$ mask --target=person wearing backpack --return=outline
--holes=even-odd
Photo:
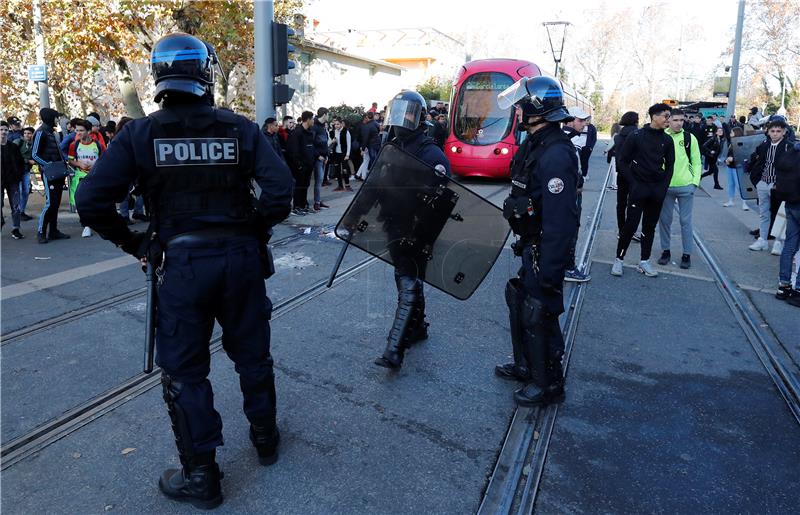
[[[73,168],[74,174],[70,182],[69,192],[71,201],[71,205],[75,205],[75,194],[81,180],[87,176],[96,162],[104,152],[104,147],[91,135],[92,131],[92,125],[89,121],[81,120],[76,124],[75,128],[76,138],[70,145],[68,151],[68,162]],[[92,237],[92,230],[87,226],[83,226],[82,237]]]
[[[688,269],[691,265],[690,257],[693,249],[693,231],[692,222],[693,200],[694,193],[700,183],[702,168],[699,145],[695,136],[683,129],[685,116],[682,110],[674,109],[669,122],[669,126],[665,132],[673,141],[675,158],[673,173],[661,210],[659,221],[659,231],[662,250],[662,254],[658,261],[659,266],[669,264],[671,257],[670,247],[671,227],[675,204],[678,204],[683,252],[679,268]],[[717,161],[715,156],[712,161]]]

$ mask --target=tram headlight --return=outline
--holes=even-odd
[[[451,145],[451,151],[452,153],[456,153],[457,152],[457,148],[454,144],[452,147]]]
[[[509,153],[509,149],[507,148],[502,148],[500,151],[501,154],[503,155],[507,155]]]

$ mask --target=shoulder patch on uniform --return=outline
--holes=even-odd
[[[238,140],[234,138],[159,138],[154,140],[155,162],[156,167],[175,166],[216,165],[234,165],[239,163],[239,153]]]
[[[562,192],[564,188],[564,182],[559,178],[552,178],[547,185],[549,191],[553,194],[558,194]]]

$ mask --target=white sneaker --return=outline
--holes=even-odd
[[[784,245],[782,240],[776,239],[773,245],[773,247],[771,251],[771,254],[776,256],[780,256],[783,250]]]
[[[657,277],[658,273],[652,266],[648,261],[640,261],[640,262],[637,268],[638,271],[648,277]]]
[[[623,275],[623,260],[621,259],[615,258],[614,264],[612,265],[611,274],[611,275],[615,276],[620,277]]]
[[[748,247],[750,250],[755,251],[761,251],[766,250],[770,247],[768,247],[768,242],[762,238],[760,236],[755,242]]]
[[[750,209],[745,200],[744,202],[743,200],[742,205],[742,210],[745,211],[750,211]]]
[[[724,207],[729,207],[733,206],[733,202],[729,200],[721,205]]]
[[[82,232],[82,237],[85,238],[91,237],[93,234],[90,228],[89,227],[85,227]]]

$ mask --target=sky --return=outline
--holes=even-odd
[[[680,42],[680,23],[707,27],[698,40],[684,45],[683,76],[699,81],[721,71],[720,66],[725,63],[721,56],[734,36],[738,0],[608,0],[604,1],[570,0],[559,1],[545,0],[496,0],[492,2],[469,0],[404,0],[398,3],[382,0],[309,0],[305,9],[308,18],[318,20],[317,31],[335,31],[350,28],[369,29],[421,27],[430,26],[449,34],[464,33],[486,39],[489,46],[506,55],[495,55],[491,57],[515,57],[531,60],[548,67],[553,65],[552,57],[541,22],[558,20],[571,22],[567,36],[565,54],[572,39],[581,35],[595,18],[604,11],[631,9],[637,11],[647,5],[661,5],[664,23],[676,25],[674,46]],[[496,41],[503,41],[498,45],[491,45]]]

